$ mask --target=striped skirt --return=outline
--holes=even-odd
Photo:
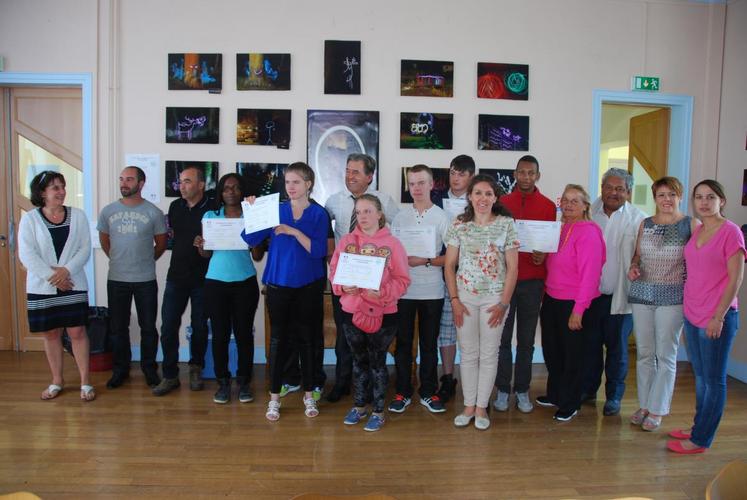
[[[27,304],[29,328],[32,333],[40,333],[59,328],[81,326],[87,325],[88,319],[88,293],[84,291],[58,291],[56,295],[48,295],[27,293]]]

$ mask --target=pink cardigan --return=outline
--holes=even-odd
[[[601,295],[599,290],[602,268],[606,260],[606,249],[602,231],[598,225],[591,221],[580,221],[573,223],[563,224],[560,236],[559,248],[557,253],[548,254],[546,261],[548,272],[545,284],[547,294],[556,299],[576,301],[572,312],[581,315],[589,306],[592,300]]]

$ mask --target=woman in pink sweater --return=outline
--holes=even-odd
[[[558,408],[554,416],[558,421],[569,421],[576,415],[580,406],[583,355],[589,332],[597,327],[598,313],[592,301],[601,294],[599,290],[602,268],[606,258],[606,250],[602,232],[598,225],[590,220],[590,199],[584,188],[578,185],[570,184],[565,187],[561,200],[562,225],[557,253],[547,254],[546,294],[544,298],[540,315],[543,353],[548,371],[547,394],[536,399],[541,406]]]
[[[386,353],[397,332],[397,303],[410,284],[407,255],[399,240],[393,236],[385,226],[385,218],[380,200],[376,196],[365,194],[357,198],[354,208],[358,224],[353,232],[344,236],[337,246],[330,263],[330,280],[334,283],[337,269],[341,254],[357,254],[385,258],[386,262],[380,284],[377,290],[333,284],[333,292],[339,296],[343,313],[343,330],[353,356],[354,396],[355,405],[345,417],[344,424],[355,425],[367,415],[367,401],[369,393],[373,392],[372,413],[364,428],[367,431],[378,431],[384,423],[383,409],[388,382],[388,374],[386,366]]]

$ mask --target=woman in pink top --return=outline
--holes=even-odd
[[[726,201],[723,187],[714,180],[704,180],[697,184],[693,191],[693,206],[695,214],[703,223],[694,231],[684,250],[687,273],[684,291],[684,326],[687,350],[695,377],[696,387],[696,410],[692,429],[680,429],[670,432],[670,436],[676,438],[667,444],[668,450],[683,454],[701,453],[711,446],[722,415],[726,398],[726,368],[730,349],[738,328],[737,294],[741,285],[744,270],[745,250],[744,236],[738,226],[725,218],[723,212]]]
[[[553,418],[560,421],[570,421],[577,413],[581,403],[582,362],[589,334],[597,325],[599,314],[593,300],[600,295],[599,289],[602,267],[606,259],[606,250],[602,232],[598,225],[590,220],[590,198],[580,185],[568,184],[561,197],[562,225],[557,253],[547,254],[547,265],[546,292],[540,314],[543,353],[548,371],[547,394],[536,399],[540,406],[558,408]]]

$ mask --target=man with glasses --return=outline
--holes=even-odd
[[[594,401],[601,382],[602,371],[606,374],[604,416],[619,415],[621,400],[625,390],[628,360],[628,338],[632,330],[632,310],[627,300],[629,284],[626,273],[633,254],[639,225],[646,215],[628,201],[632,192],[633,178],[627,171],[611,167],[602,177],[601,196],[591,206],[591,218],[602,228],[606,246],[606,262],[603,267],[600,286],[601,296],[595,300],[599,302],[600,318],[599,327],[592,333],[586,356],[586,374],[582,384],[583,390],[582,401]]]

